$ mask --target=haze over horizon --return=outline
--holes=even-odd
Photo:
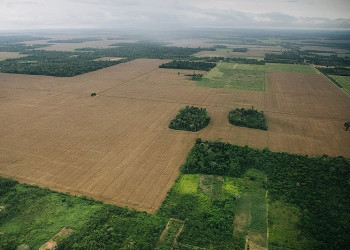
[[[346,0],[278,0],[252,0],[248,1],[242,0],[218,0],[214,3],[208,0],[179,0],[175,1],[165,0],[151,0],[147,1],[137,0],[60,0],[1,0],[0,5],[0,30],[50,29],[90,28],[143,29],[168,29],[213,27],[230,28],[283,28],[350,29],[350,1]]]

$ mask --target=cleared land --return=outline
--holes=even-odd
[[[253,70],[245,69],[237,69],[238,64],[234,63],[221,63],[213,69],[201,79],[197,82],[197,86],[201,86],[215,88],[228,88],[248,90],[263,91],[265,90],[265,73],[262,71]]]
[[[0,52],[0,61],[5,60],[11,58],[19,58],[27,55],[23,55],[17,52]]]
[[[71,78],[62,78],[7,74],[0,74],[0,175],[60,191],[89,196],[105,202],[152,212],[156,211],[177,177],[181,165],[197,137],[214,140],[220,138],[230,143],[260,148],[267,147],[271,150],[313,155],[350,156],[350,133],[344,131],[343,123],[350,118],[350,99],[321,75],[280,72],[266,72],[266,92],[260,92],[226,89],[214,89],[198,87],[177,70],[159,69],[158,66],[165,61],[141,59]],[[208,127],[199,132],[194,133],[170,130],[168,124],[182,106],[191,105],[205,107],[212,119]],[[259,131],[230,125],[227,120],[228,111],[236,107],[263,109],[267,119],[269,131]],[[90,97],[91,92],[97,92],[97,97]],[[192,71],[179,70],[183,73],[192,73]]]

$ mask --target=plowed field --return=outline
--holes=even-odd
[[[203,88],[194,86],[194,82],[188,80],[183,74],[192,71],[159,69],[158,65],[165,61],[141,59],[71,78],[63,78],[7,74],[0,74],[0,174],[20,181],[74,194],[84,195],[113,204],[130,207],[154,213],[158,208],[177,177],[181,165],[193,144],[196,137],[213,140],[218,139],[240,145],[247,145],[258,148],[268,147],[273,151],[283,151],[313,155],[327,154],[334,156],[342,155],[350,157],[350,132],[344,132],[343,122],[350,119],[350,99],[321,75],[313,74],[267,73],[267,81],[266,92]],[[187,105],[206,107],[212,119],[208,127],[199,132],[193,133],[168,129],[169,121],[175,116],[179,109]],[[232,126],[228,123],[227,116],[229,110],[238,107],[252,107],[264,111],[267,117],[269,130],[263,131]],[[97,92],[97,97],[90,97],[91,92]]]

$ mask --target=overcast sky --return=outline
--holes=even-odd
[[[0,0],[0,30],[25,29],[72,28],[125,28],[176,29],[196,27],[251,28],[303,28],[350,29],[350,0],[146,0],[22,0]]]

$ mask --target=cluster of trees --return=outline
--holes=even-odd
[[[267,149],[261,150],[252,149],[246,146],[242,147],[220,142],[210,142],[197,139],[196,143],[182,167],[182,173],[224,175],[235,177],[241,177],[249,168],[255,168],[265,173],[268,179],[265,185],[269,192],[270,200],[282,200],[299,208],[301,215],[298,228],[311,244],[304,248],[321,249],[342,249],[350,245],[350,238],[348,234],[350,227],[350,188],[349,182],[350,178],[350,159],[342,157],[329,157],[325,155],[313,158],[286,153],[278,153],[272,152]]]
[[[223,57],[191,57],[191,59],[192,61],[197,60],[208,62],[221,62],[219,61],[228,62],[233,62],[243,64],[250,64],[261,65],[265,65],[265,61],[264,60],[260,60],[248,58],[234,57],[227,58]]]
[[[91,217],[89,221],[85,224],[81,230],[77,231],[66,238],[61,239],[58,243],[57,250],[84,249],[154,249],[157,241],[166,224],[166,220],[157,216],[149,215],[145,213],[109,205],[104,205],[104,209],[100,210]]]
[[[159,68],[163,68],[180,69],[199,70],[209,71],[210,70],[216,66],[216,63],[212,63],[200,61],[181,61],[175,60],[173,61],[168,63],[164,63],[159,66]]]
[[[265,55],[264,60],[267,63],[275,63],[294,64],[304,64],[304,59],[295,51],[288,51],[286,52],[282,52],[282,54],[276,54],[268,53]]]
[[[237,108],[233,110],[230,111],[228,117],[229,122],[234,125],[239,126],[258,129],[267,130],[267,125],[265,116],[263,111],[258,111],[252,107],[252,108],[248,109],[240,108],[242,109]]]
[[[203,75],[204,74],[198,74],[194,73],[192,74],[188,74],[184,75],[187,76],[191,77],[192,80],[198,80],[202,79]]]
[[[246,48],[233,48],[233,50],[231,51],[236,52],[243,52],[244,53],[248,51],[248,49]]]
[[[350,68],[338,67],[330,68],[318,67],[317,69],[323,73],[323,74],[330,75],[335,75],[346,76],[350,76]]]
[[[302,52],[301,52],[303,59],[308,63],[316,65],[330,66],[345,67],[350,65],[350,57],[337,57],[339,56],[335,54],[327,55],[320,55],[304,51]]]
[[[195,132],[200,130],[207,126],[208,125],[210,121],[210,117],[209,117],[205,108],[200,108],[192,106],[186,106],[185,108],[181,109],[175,118],[170,122],[169,127],[169,128],[177,130],[183,130]]]

